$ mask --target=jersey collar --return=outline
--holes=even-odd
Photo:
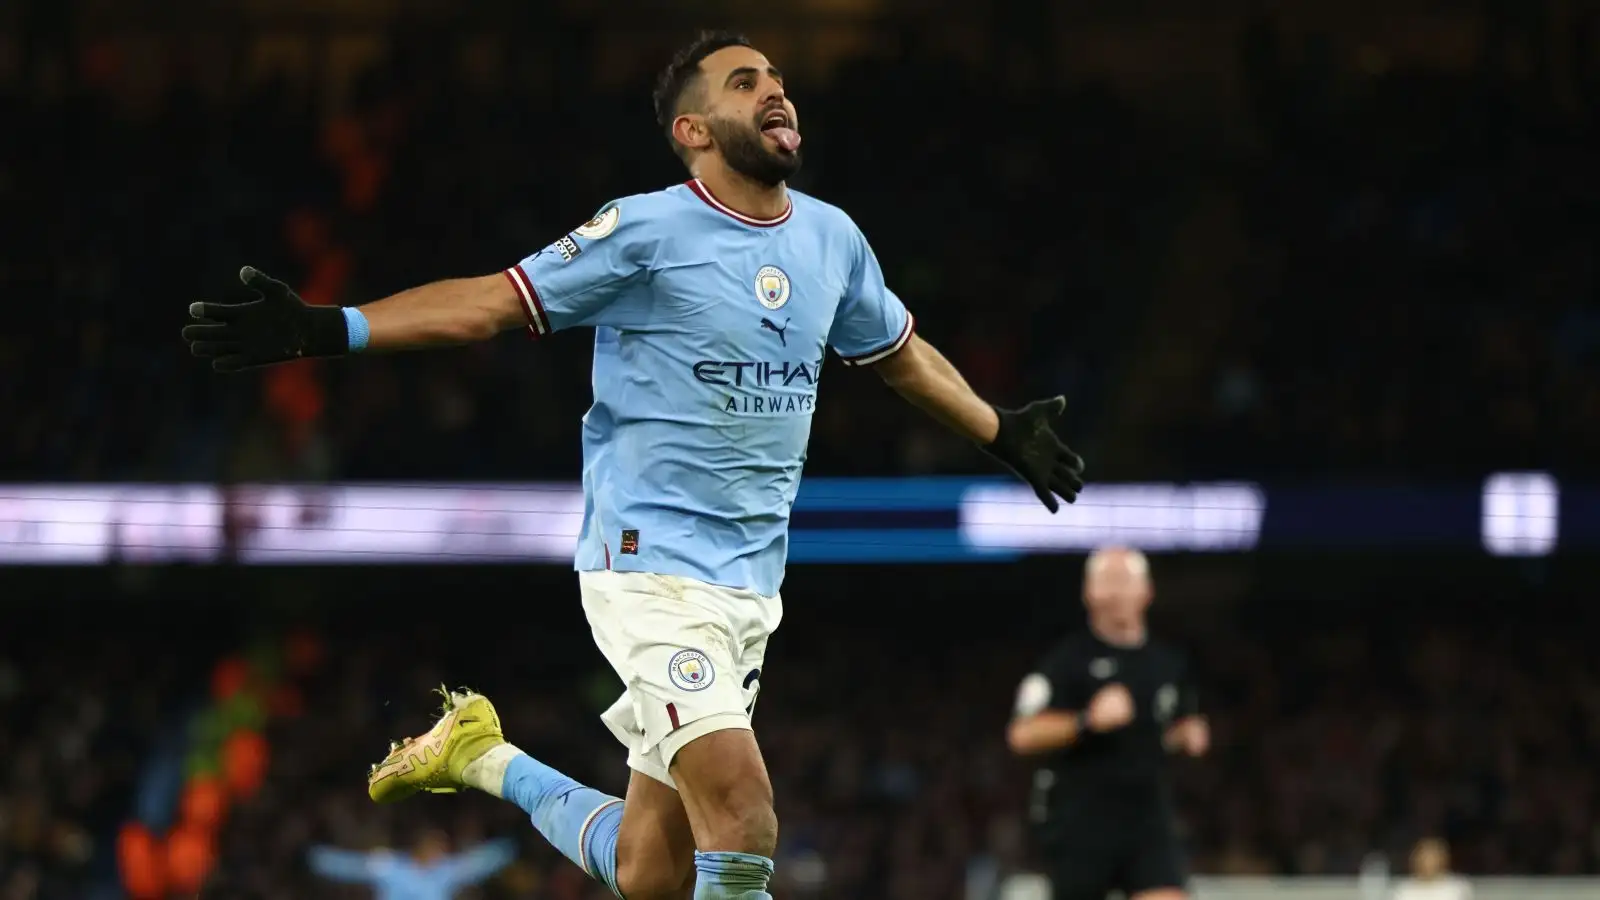
[[[773,227],[787,222],[793,212],[793,198],[787,198],[789,202],[785,210],[780,216],[769,219],[760,219],[749,216],[732,209],[716,199],[707,186],[697,178],[686,181],[686,186],[708,205],[714,209],[744,224],[756,227]]]
[[[1148,641],[1148,627],[1142,627],[1138,639],[1130,642],[1123,642],[1110,640],[1091,624],[1089,629],[1095,640],[1108,648],[1118,650],[1132,650],[1142,648]]]

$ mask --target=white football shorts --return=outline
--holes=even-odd
[[[628,750],[629,767],[676,789],[668,769],[677,752],[695,738],[725,729],[751,729],[751,718],[759,691],[764,657],[769,638],[782,620],[781,597],[766,597],[752,591],[713,585],[685,577],[603,570],[578,573],[583,606],[598,647],[626,686],[622,695],[600,718]]]

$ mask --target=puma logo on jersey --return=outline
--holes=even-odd
[[[784,325],[780,327],[768,318],[763,317],[760,321],[761,328],[774,332],[779,337],[781,345],[786,347],[786,337],[785,333],[791,320],[786,318]]]

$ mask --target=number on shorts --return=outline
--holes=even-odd
[[[744,677],[743,686],[744,690],[752,690],[753,685],[753,692],[749,703],[746,708],[747,716],[753,716],[753,710],[760,693],[760,686],[759,681],[761,673],[761,668],[754,668]]]

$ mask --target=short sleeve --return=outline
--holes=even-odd
[[[1021,718],[1035,715],[1048,709],[1053,696],[1054,687],[1049,677],[1039,672],[1031,672],[1021,682],[1017,692],[1013,711],[1015,716]]]
[[[832,323],[828,342],[846,365],[871,365],[895,353],[909,340],[914,328],[913,318],[901,300],[886,285],[880,265],[864,235],[852,225],[852,269],[845,294]]]
[[[607,204],[590,220],[504,272],[522,301],[530,332],[536,337],[572,327],[603,325],[626,327],[638,324],[646,309],[640,290],[655,255],[659,226],[644,199],[635,197]]]
[[[1016,717],[1021,718],[1047,711],[1080,711],[1089,702],[1088,685],[1082,676],[1083,666],[1072,666],[1073,655],[1067,647],[1059,647],[1043,659],[1019,684],[1013,711]]]

